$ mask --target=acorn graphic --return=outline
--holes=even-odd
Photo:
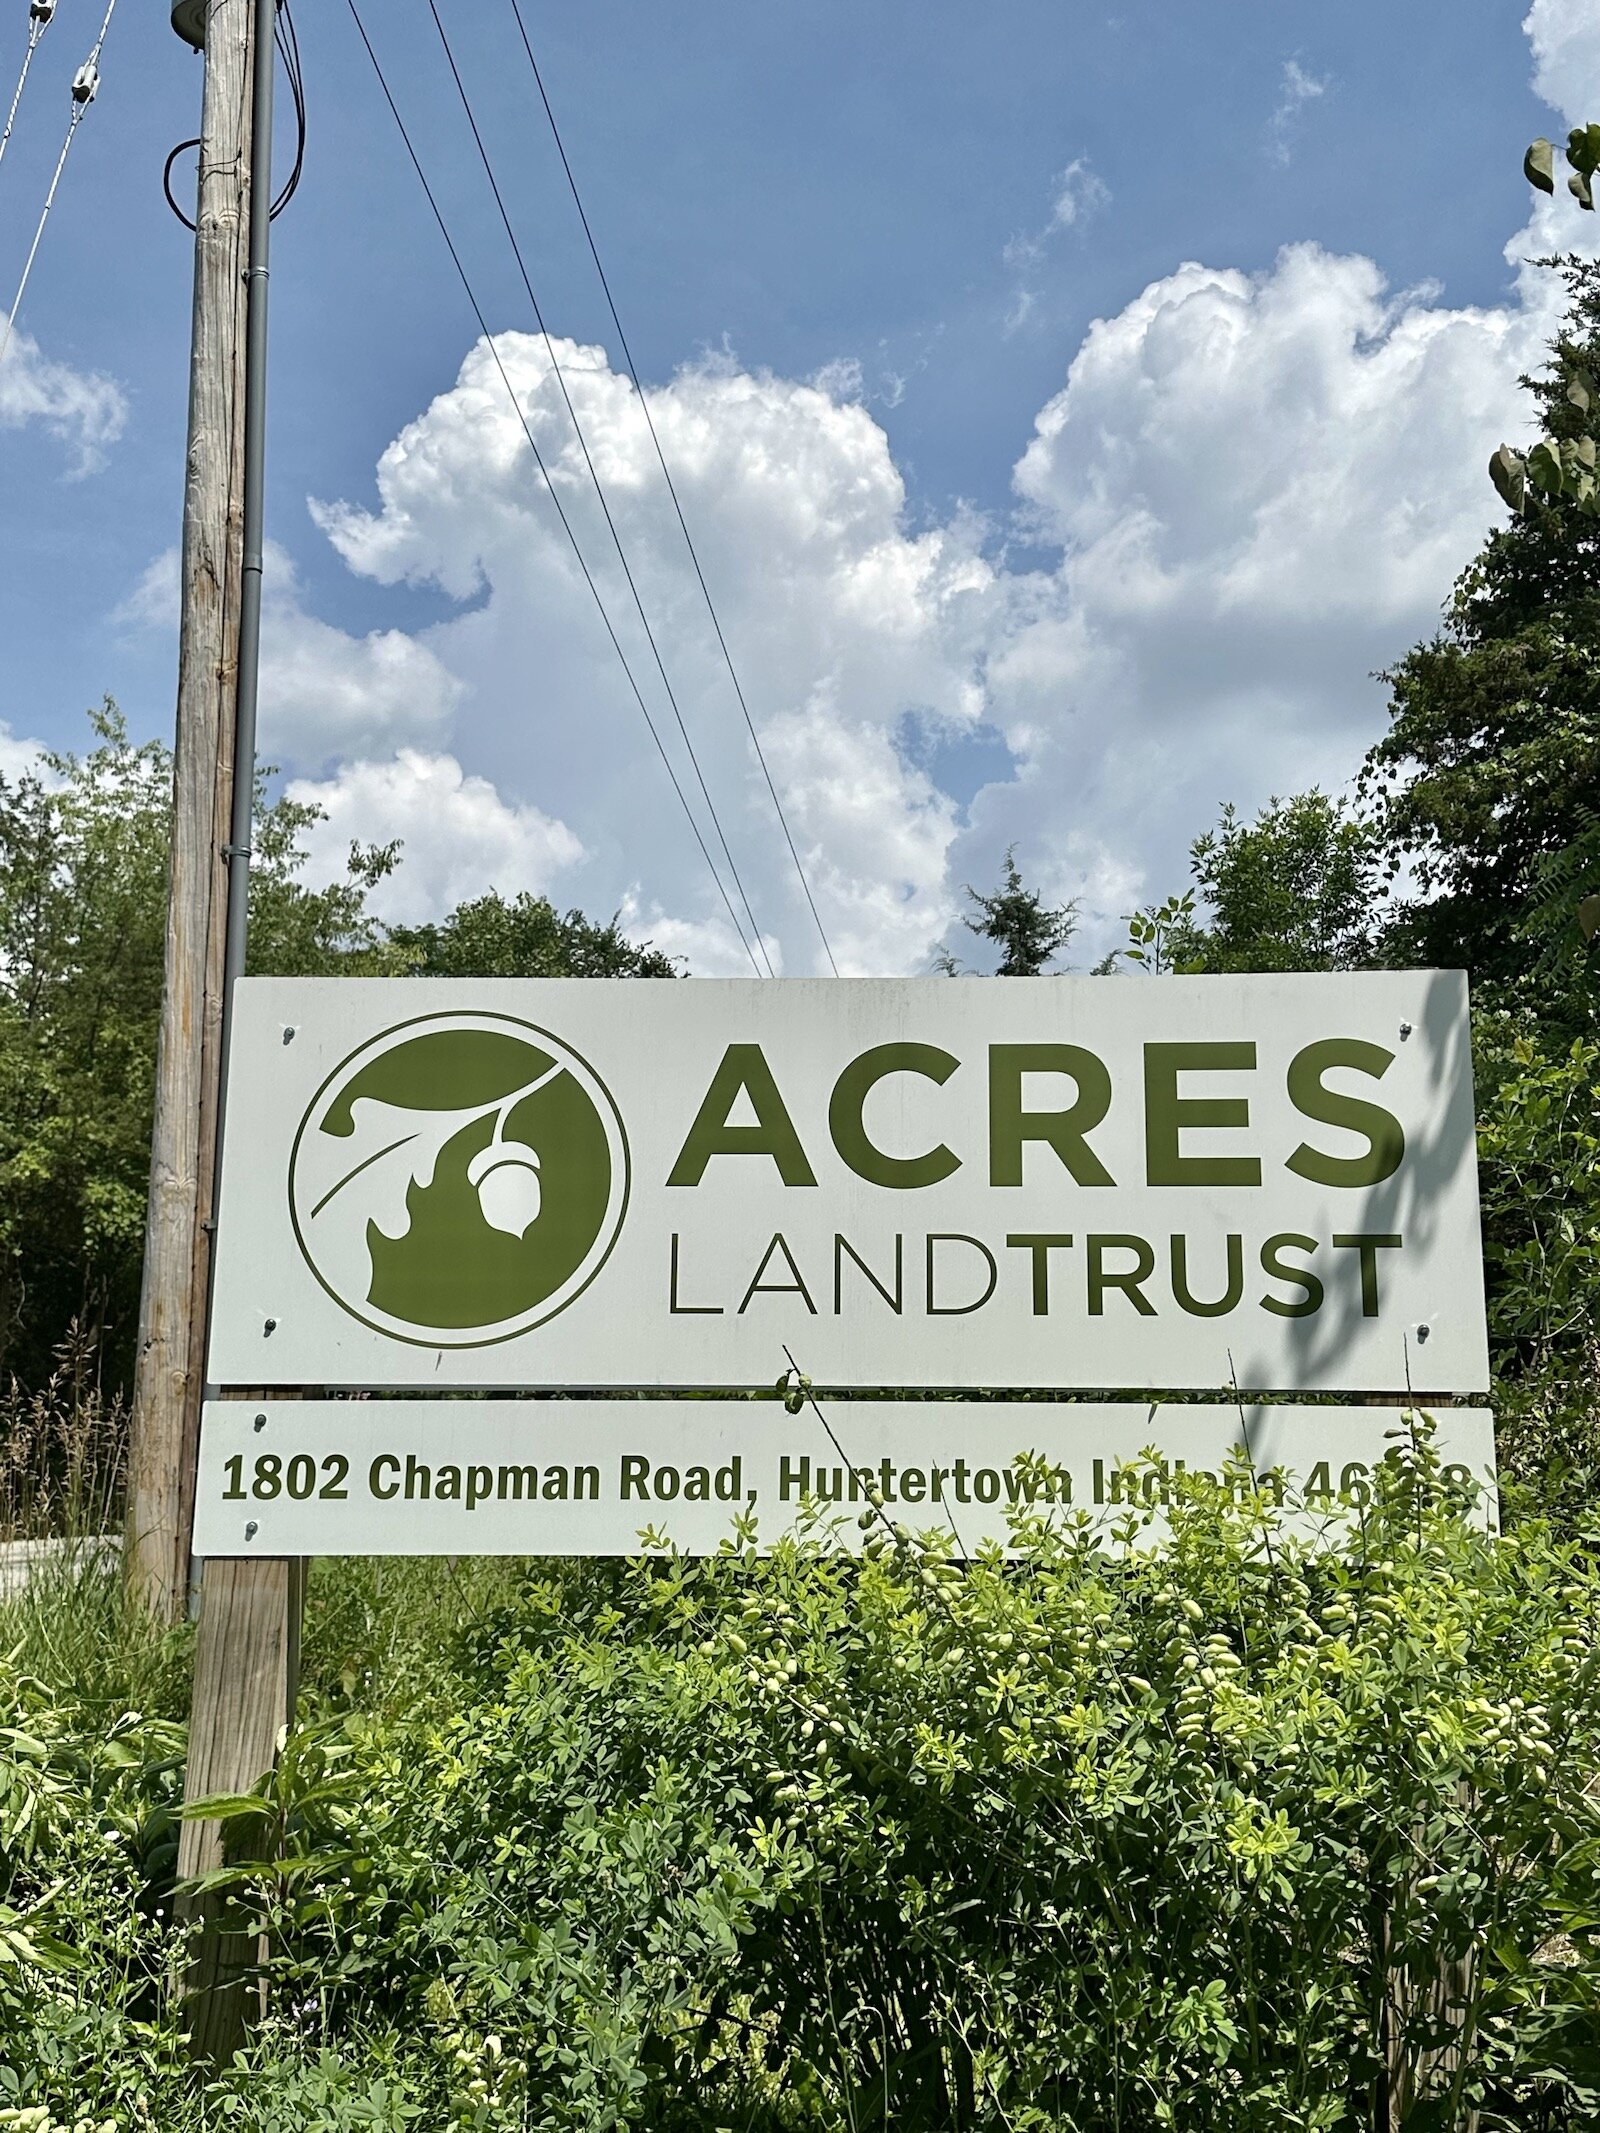
[[[484,1219],[493,1228],[522,1240],[541,1212],[542,1197],[538,1152],[524,1142],[500,1139],[501,1120],[497,1119],[495,1138],[471,1157],[466,1168],[469,1182],[475,1187]]]

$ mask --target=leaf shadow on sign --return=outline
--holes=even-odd
[[[1469,1024],[1457,973],[1427,973],[1420,1023],[1401,1043],[1421,1047],[1435,1099],[1430,1132],[1408,1130],[1405,1158],[1393,1176],[1356,1194],[1340,1195],[1340,1234],[1399,1235],[1405,1240],[1399,1250],[1378,1252],[1380,1295],[1390,1272],[1382,1262],[1404,1256],[1415,1259],[1443,1241],[1445,1223],[1461,1223],[1461,1175],[1475,1176],[1475,1124]],[[1373,1321],[1364,1314],[1360,1286],[1351,1267],[1348,1279],[1328,1283],[1322,1308],[1313,1315],[1285,1321],[1271,1352],[1234,1348],[1234,1379],[1241,1392],[1265,1392],[1317,1386],[1337,1374],[1338,1357],[1358,1338],[1368,1345]],[[1414,1324],[1396,1327],[1382,1376],[1419,1391],[1430,1386],[1428,1342],[1438,1335],[1440,1315],[1448,1310],[1476,1320],[1479,1300],[1465,1284],[1476,1279],[1476,1194],[1467,1201],[1473,1226],[1471,1257],[1441,1260],[1425,1334]],[[1285,1346],[1289,1355],[1288,1385],[1280,1357]]]

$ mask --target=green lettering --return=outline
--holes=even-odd
[[[1008,1248],[1029,1250],[1032,1258],[1032,1314],[1038,1316],[1049,1315],[1049,1251],[1055,1248],[1071,1248],[1073,1241],[1072,1235],[1064,1233],[1009,1233],[1005,1240]]]
[[[728,1046],[667,1182],[672,1187],[698,1187],[710,1159],[716,1155],[767,1155],[774,1161],[785,1186],[815,1186],[817,1181],[760,1045],[746,1042]],[[748,1125],[731,1125],[729,1116],[741,1092],[748,1096],[758,1122]]]
[[[1132,1235],[1090,1235],[1086,1240],[1088,1259],[1087,1287],[1089,1315],[1104,1316],[1104,1298],[1108,1289],[1119,1289],[1130,1299],[1140,1316],[1156,1315],[1155,1308],[1144,1295],[1140,1286],[1155,1270],[1155,1253],[1146,1239]],[[1106,1268],[1104,1261],[1107,1250],[1125,1250],[1134,1253],[1135,1267],[1118,1272]]]
[[[1260,1258],[1263,1271],[1271,1278],[1295,1284],[1303,1291],[1302,1299],[1291,1303],[1269,1296],[1261,1298],[1261,1308],[1277,1315],[1296,1318],[1313,1315],[1321,1308],[1325,1294],[1324,1284],[1315,1273],[1284,1263],[1281,1254],[1286,1247],[1309,1255],[1316,1252],[1317,1240],[1303,1234],[1281,1233],[1266,1240],[1261,1249]]]
[[[811,1315],[816,1315],[816,1308],[788,1244],[781,1233],[776,1233],[768,1246],[738,1308],[738,1315],[743,1315],[755,1295],[799,1294]],[[767,1282],[763,1278],[776,1253],[780,1254],[794,1279],[787,1282]]]
[[[1394,1060],[1394,1053],[1376,1044],[1354,1038],[1321,1040],[1302,1049],[1290,1064],[1287,1077],[1288,1094],[1295,1109],[1308,1118],[1365,1136],[1368,1148],[1359,1156],[1333,1157],[1303,1142],[1288,1159],[1287,1169],[1313,1182],[1335,1187],[1358,1188],[1383,1182],[1399,1169],[1406,1148],[1401,1122],[1385,1109],[1365,1099],[1324,1087],[1322,1076],[1331,1068],[1345,1067],[1379,1080]]]
[[[1171,1275],[1174,1298],[1185,1313],[1202,1317],[1218,1317],[1232,1312],[1241,1300],[1243,1288],[1243,1239],[1239,1233],[1226,1234],[1226,1291],[1218,1301],[1202,1301],[1194,1297],[1189,1287],[1186,1236],[1178,1233],[1171,1236]]]
[[[989,1057],[990,1183],[998,1187],[1020,1187],[1023,1181],[1023,1144],[1032,1140],[1049,1144],[1078,1185],[1111,1186],[1115,1181],[1096,1153],[1088,1146],[1086,1135],[1104,1120],[1111,1105],[1112,1085],[1108,1068],[1094,1053],[1064,1042],[991,1045]],[[1076,1087],[1072,1103],[1064,1109],[1034,1112],[1023,1107],[1023,1078],[1027,1073],[1067,1075]]]
[[[1331,1242],[1336,1249],[1355,1249],[1359,1254],[1363,1316],[1373,1318],[1380,1315],[1377,1252],[1382,1249],[1401,1249],[1403,1240],[1400,1234],[1353,1233],[1333,1235]]]
[[[875,1046],[848,1064],[835,1083],[829,1110],[830,1133],[840,1157],[858,1175],[872,1184],[899,1189],[913,1189],[939,1183],[960,1167],[960,1159],[943,1143],[919,1157],[896,1157],[885,1154],[868,1138],[863,1121],[864,1101],[878,1082],[895,1073],[916,1073],[942,1086],[957,1070],[960,1061],[937,1046],[907,1041]]]
[[[1178,1093],[1178,1077],[1185,1072],[1253,1071],[1257,1061],[1254,1041],[1154,1043],[1144,1046],[1146,1173],[1151,1186],[1260,1185],[1260,1160],[1253,1156],[1185,1155],[1179,1146],[1183,1131],[1205,1128],[1244,1128],[1250,1123],[1246,1097],[1184,1097]]]

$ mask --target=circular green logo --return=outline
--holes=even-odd
[[[302,1120],[291,1157],[290,1204],[297,1242],[318,1281],[342,1308],[371,1328],[420,1345],[459,1349],[505,1340],[537,1326],[570,1304],[599,1272],[620,1230],[628,1196],[628,1150],[617,1106],[588,1063],[552,1034],[507,1016],[443,1012],[399,1025],[362,1045],[325,1080]]]

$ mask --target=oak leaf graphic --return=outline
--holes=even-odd
[[[296,1187],[306,1229],[314,1238],[317,1263],[341,1294],[366,1297],[373,1272],[369,1226],[394,1242],[406,1237],[412,1228],[411,1192],[432,1186],[442,1152],[460,1135],[491,1115],[495,1120],[494,1138],[468,1160],[468,1174],[487,1226],[522,1239],[538,1217],[542,1200],[538,1154],[528,1143],[504,1137],[505,1121],[518,1104],[566,1070],[557,1064],[501,1099],[453,1109],[412,1108],[369,1097],[356,1098],[349,1107],[351,1131],[343,1135],[313,1134]]]

